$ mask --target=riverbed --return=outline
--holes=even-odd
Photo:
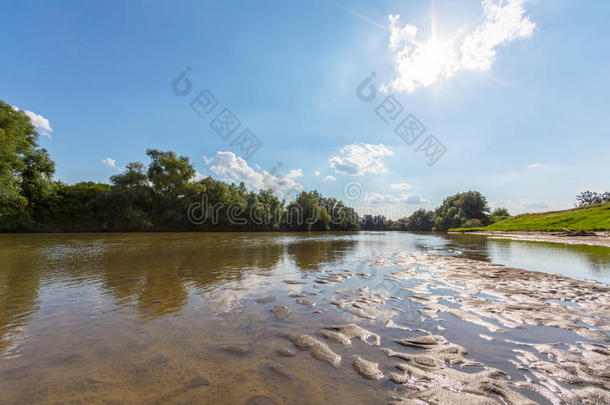
[[[610,401],[610,354],[607,341],[610,330],[610,248],[492,239],[486,236],[381,232],[349,233],[215,233],[0,235],[0,403],[194,403],[270,404],[289,403],[370,404],[379,403],[601,403]]]

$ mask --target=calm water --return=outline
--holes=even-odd
[[[328,269],[342,269],[373,274],[371,278],[349,280],[344,287],[374,287],[380,278],[369,261],[390,256],[397,251],[456,255],[533,270],[610,283],[610,248],[496,240],[476,235],[444,235],[362,232],[337,234],[218,233],[0,235],[0,403],[243,403],[257,394],[295,403],[374,403],[389,399],[393,383],[363,380],[348,366],[335,369],[302,353],[293,358],[279,358],[273,354],[276,348],[293,345],[275,335],[283,329],[298,331],[340,322],[355,322],[346,312],[331,311],[329,287],[317,285],[316,308],[296,305],[288,293],[314,289],[311,274]],[[499,358],[502,347],[469,343],[468,337],[455,332],[468,329],[456,322],[449,334],[466,347],[473,357],[503,368],[510,374],[517,372]],[[289,305],[295,311],[285,322],[278,322],[268,309],[277,304]],[[236,355],[220,349],[225,344],[246,345],[251,348],[247,355]],[[419,320],[415,310],[402,301],[405,323]],[[289,376],[270,370],[269,365],[278,363],[289,369]],[[371,359],[383,360],[378,349],[361,348]],[[256,299],[270,296],[277,297],[274,303],[256,303]],[[366,324],[372,331],[381,326],[378,321]],[[300,280],[306,284],[286,284],[282,280]],[[313,310],[324,308],[329,310],[314,315]],[[559,339],[578,339],[558,334]]]

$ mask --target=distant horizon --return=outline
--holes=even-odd
[[[305,7],[300,4],[206,4],[129,3],[110,10],[102,4],[70,2],[62,5],[22,2],[5,5],[0,21],[4,62],[0,66],[0,99],[25,112],[40,131],[40,142],[56,163],[55,179],[71,184],[87,181],[107,183],[131,161],[147,163],[146,148],[155,148],[190,157],[198,177],[207,176],[259,190],[271,182],[286,197],[289,190],[316,190],[363,211],[384,212],[404,206],[407,212],[438,207],[445,197],[470,190],[482,192],[492,208],[505,207],[514,215],[574,208],[576,195],[584,190],[607,192],[610,119],[605,108],[610,90],[610,54],[609,3],[581,4],[566,1],[511,0],[500,3],[472,0],[461,3],[439,0],[421,3],[316,2]]]

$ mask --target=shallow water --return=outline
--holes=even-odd
[[[384,328],[384,321],[392,318],[396,323],[438,334],[468,350],[468,358],[502,370],[516,380],[525,373],[510,362],[512,347],[500,339],[487,341],[478,334],[493,335],[486,328],[449,315],[440,322],[420,314],[421,305],[406,298],[413,293],[400,289],[417,287],[417,279],[400,279],[390,288],[396,299],[379,304],[375,319],[361,318],[330,304],[340,296],[351,297],[359,288],[368,287],[368,292],[386,290],[387,275],[402,267],[387,261],[396,252],[454,256],[610,283],[610,248],[496,240],[479,235],[443,235],[385,232],[352,233],[216,233],[0,235],[0,403],[384,403],[408,390],[386,379],[372,380],[362,378],[351,365],[354,354],[379,364],[386,378],[396,363],[378,348],[355,339],[350,346],[326,342],[343,360],[337,369],[301,350],[293,358],[277,354],[277,349],[296,349],[290,340],[277,335],[288,332],[312,334],[326,325],[355,323],[381,335],[381,346],[406,351],[391,340],[405,338],[405,330]],[[505,338],[534,343],[562,342],[570,345],[586,339],[569,330],[541,326],[527,327],[503,334]],[[285,305],[292,311],[287,318],[279,321],[270,309],[277,305]],[[320,279],[347,269],[352,275],[338,282]],[[525,397],[544,403],[546,399],[533,392],[524,392]],[[428,292],[450,297],[451,293],[438,286]],[[297,304],[296,299],[310,300],[315,306]],[[302,292],[317,293],[306,297],[289,297]],[[449,307],[455,303],[439,301]]]

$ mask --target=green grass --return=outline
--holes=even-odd
[[[531,214],[524,214],[506,219],[495,223],[485,227],[469,228],[455,228],[449,230],[451,231],[560,231],[564,230],[583,231],[597,231],[610,230],[610,203],[561,211]]]

